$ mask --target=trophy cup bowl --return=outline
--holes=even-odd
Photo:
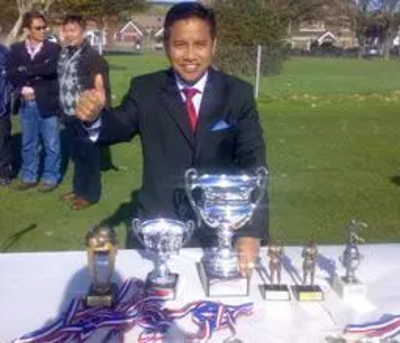
[[[363,257],[358,248],[358,243],[365,241],[357,235],[357,230],[362,227],[368,227],[365,223],[353,219],[347,229],[348,236],[347,243],[343,252],[339,259],[339,260],[345,269],[345,276],[338,276],[333,279],[333,287],[338,294],[345,300],[356,299],[362,298],[366,296],[367,290],[366,285],[363,283],[356,277],[355,272],[359,267],[363,259]]]
[[[155,268],[148,274],[145,284],[147,288],[153,288],[169,290],[171,295],[171,299],[175,299],[177,291],[177,287],[179,279],[179,275],[170,271],[167,262],[170,257],[178,254],[182,247],[189,239],[193,233],[195,225],[193,221],[189,221],[185,223],[177,220],[161,218],[142,221],[138,219],[133,219],[133,230],[147,251],[154,255],[155,259]]]
[[[218,238],[218,245],[215,251],[205,254],[198,267],[202,283],[208,296],[235,295],[249,295],[249,276],[243,276],[240,272],[238,254],[232,251],[232,238],[235,232],[244,226],[250,220],[266,191],[268,170],[263,167],[259,167],[254,175],[242,174],[232,175],[204,174],[200,175],[196,169],[187,170],[185,176],[185,190],[190,203],[197,216],[199,225],[203,222],[209,227],[216,230]]]
[[[118,290],[116,285],[112,282],[112,278],[115,267],[115,262],[118,246],[116,235],[113,229],[105,226],[96,226],[87,232],[86,241],[89,273],[91,278],[91,285],[88,293],[86,297],[86,305],[89,307],[110,307],[114,305],[116,299],[116,295]]]

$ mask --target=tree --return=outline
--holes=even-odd
[[[16,39],[20,31],[22,24],[23,17],[24,13],[28,12],[35,8],[37,8],[45,12],[47,12],[55,1],[56,0],[16,0],[16,5],[18,12],[18,16],[16,21],[13,27],[7,37],[7,43],[9,43]]]
[[[360,51],[364,52],[366,46],[376,45],[383,49],[384,57],[388,60],[393,40],[396,37],[400,23],[400,0],[358,0],[357,3],[355,18],[356,22],[356,33],[360,47],[361,47]]]
[[[310,20],[320,16],[326,9],[326,4],[333,2],[328,0],[229,0],[202,0],[213,7],[216,13],[218,21],[218,33],[219,47],[216,60],[219,67],[229,72],[245,74],[252,74],[255,70],[256,57],[257,51],[256,46],[261,44],[264,48],[261,70],[264,75],[278,73],[284,59],[284,42],[290,22],[296,20]]]
[[[14,25],[8,36],[7,41],[9,43],[16,39],[20,31],[22,24],[22,20],[24,13],[36,8],[46,13],[51,13],[50,9],[56,13],[76,13],[97,19],[100,23],[104,23],[106,17],[124,14],[128,11],[139,11],[146,8],[146,0],[15,0],[15,8],[18,14]],[[6,0],[0,0],[1,1],[8,1]]]

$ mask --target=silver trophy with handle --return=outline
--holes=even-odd
[[[198,218],[199,223],[204,222],[210,229],[215,229],[218,237],[218,244],[215,250],[205,254],[198,267],[201,279],[206,292],[207,296],[237,296],[249,294],[249,275],[242,275],[239,268],[239,258],[238,253],[232,250],[232,239],[236,231],[240,229],[251,220],[252,216],[266,193],[268,170],[264,167],[259,167],[254,175],[244,174],[225,175],[213,174],[199,174],[195,168],[187,170],[185,176],[185,188],[187,196]]]
[[[189,239],[193,233],[195,225],[193,221],[189,221],[185,223],[177,220],[161,218],[142,221],[138,219],[133,219],[133,230],[147,251],[151,252],[155,257],[155,266],[152,272],[148,273],[145,286],[151,288],[169,290],[171,295],[170,298],[175,300],[179,279],[179,275],[175,273],[171,273],[167,263],[168,259],[172,256],[177,255],[183,246]]]

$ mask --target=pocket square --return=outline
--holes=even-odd
[[[216,131],[224,130],[229,128],[230,126],[226,121],[222,119],[215,123],[216,124],[212,127],[211,131],[215,132]]]

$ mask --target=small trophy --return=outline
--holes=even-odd
[[[290,300],[290,294],[289,289],[287,285],[281,283],[282,260],[284,253],[284,249],[282,245],[277,241],[271,241],[270,245],[269,243],[267,254],[269,258],[269,265],[270,283],[261,286],[263,296],[265,300]]]
[[[206,254],[198,265],[201,280],[207,296],[244,296],[249,294],[249,275],[242,275],[239,268],[239,255],[232,251],[232,237],[235,231],[244,226],[250,219],[266,192],[268,170],[263,167],[259,167],[254,175],[241,174],[237,175],[225,175],[207,174],[199,175],[196,169],[190,169],[186,171],[185,180],[185,189],[189,200],[198,218],[199,226],[202,220],[209,227],[217,230],[218,240],[218,246],[216,250]]]
[[[302,285],[297,285],[293,286],[294,291],[298,300],[303,301],[319,301],[323,300],[323,293],[320,286],[314,284],[316,263],[318,256],[318,249],[314,241],[310,241],[308,245],[304,247],[302,252],[303,264],[303,276]]]
[[[333,287],[338,294],[345,300],[353,298],[361,298],[366,296],[367,290],[366,285],[361,282],[355,275],[356,269],[360,266],[363,256],[359,251],[358,247],[358,243],[363,243],[364,241],[356,232],[363,227],[367,227],[366,224],[358,220],[353,219],[346,229],[347,231],[347,244],[342,254],[339,259],[345,269],[345,276],[341,277],[336,277],[333,282]]]
[[[142,221],[138,219],[133,219],[133,230],[147,251],[155,255],[155,268],[147,275],[145,287],[150,288],[169,290],[171,300],[176,298],[179,275],[171,272],[167,264],[168,259],[173,255],[177,255],[184,244],[188,241],[192,234],[195,226],[193,221],[189,221],[185,223],[177,220],[160,218]]]
[[[112,228],[105,226],[96,226],[90,229],[86,237],[86,241],[88,261],[88,267],[92,282],[86,297],[86,305],[89,307],[110,307],[114,305],[118,289],[116,285],[111,281],[115,266],[115,260],[118,248],[117,238],[115,232]]]

